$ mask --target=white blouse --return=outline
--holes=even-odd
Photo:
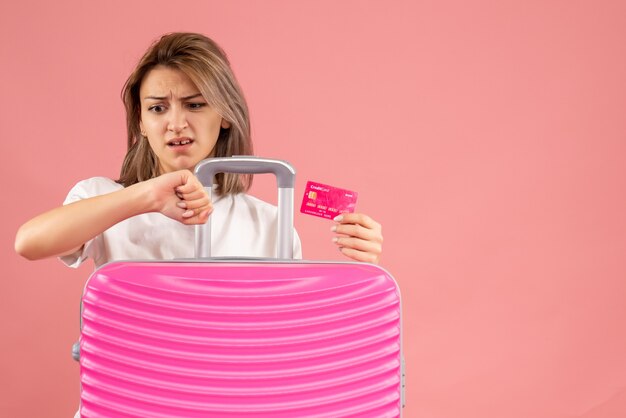
[[[159,213],[145,213],[120,222],[89,241],[77,252],[59,258],[68,266],[77,267],[88,258],[93,258],[96,268],[110,261],[127,260],[168,260],[194,257],[194,244],[195,226],[183,224]],[[211,252],[213,257],[231,256],[254,257],[276,257],[277,219],[277,207],[252,196],[243,193],[234,195],[213,196],[213,206],[211,230]],[[102,177],[95,177],[78,182],[70,191],[63,204],[67,204],[80,200],[121,190],[123,186],[108,178]],[[301,242],[294,228],[294,258],[298,259],[302,258]]]

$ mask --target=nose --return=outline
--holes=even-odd
[[[172,132],[179,133],[188,126],[186,118],[185,112],[177,106],[173,106],[169,114],[169,117],[167,129]]]

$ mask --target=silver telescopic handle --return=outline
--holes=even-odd
[[[278,245],[277,252],[278,258],[287,259],[293,259],[293,224],[294,202],[295,169],[286,161],[248,156],[234,156],[232,157],[212,158],[201,161],[196,167],[195,174],[205,188],[210,198],[212,197],[212,187],[215,174],[222,173],[255,174],[272,173],[276,176],[278,188],[278,237],[277,241]],[[205,224],[195,226],[195,258],[201,258],[211,257],[211,228],[212,216],[211,215]]]

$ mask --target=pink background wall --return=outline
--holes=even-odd
[[[150,41],[166,31],[200,31],[216,39],[228,52],[250,104],[257,154],[288,159],[298,168],[297,197],[309,179],[359,191],[359,208],[383,223],[385,240],[382,264],[397,277],[403,292],[408,395],[406,417],[593,418],[626,416],[626,3],[622,1],[297,1],[142,1],[85,2],[64,0],[47,2],[3,2],[0,8],[2,183],[0,314],[0,417],[68,417],[76,410],[78,399],[78,366],[70,358],[70,347],[78,335],[78,309],[82,286],[92,267],[70,270],[54,259],[28,263],[13,253],[13,239],[18,226],[33,215],[60,204],[70,187],[80,179],[97,175],[116,176],[125,150],[123,107],[118,96],[123,82]],[[307,259],[338,259],[327,221],[298,214],[296,219]],[[271,200],[273,181],[257,179],[256,193]]]

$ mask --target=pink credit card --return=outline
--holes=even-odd
[[[300,211],[306,214],[322,217],[328,219],[332,219],[342,213],[350,212],[354,212],[357,198],[357,193],[355,192],[319,183],[308,181],[305,190]]]

